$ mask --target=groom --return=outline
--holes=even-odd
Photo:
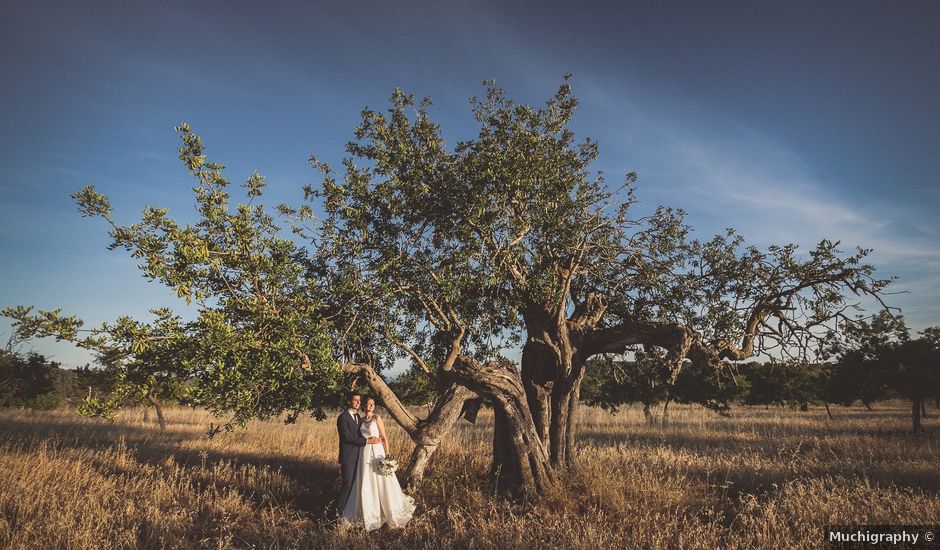
[[[360,455],[359,448],[364,447],[367,443],[371,444],[380,442],[380,438],[375,437],[365,438],[360,431],[360,418],[357,413],[361,402],[361,397],[357,394],[350,394],[347,401],[348,409],[342,412],[337,419],[337,428],[339,436],[339,460],[341,467],[342,486],[336,500],[337,512],[341,516],[351,492]]]

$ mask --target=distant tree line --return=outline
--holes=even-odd
[[[912,402],[912,425],[915,432],[921,428],[921,419],[926,416],[926,400],[940,400],[940,327],[931,327],[922,332],[920,338],[912,338],[902,318],[884,311],[869,320],[859,320],[838,333],[830,333],[821,355],[833,360],[828,362],[806,363],[787,361],[749,362],[720,369],[708,369],[689,363],[671,381],[661,355],[639,350],[631,360],[608,357],[594,359],[583,384],[581,396],[587,402],[615,412],[622,405],[640,404],[648,421],[653,422],[652,405],[662,404],[665,423],[670,403],[695,403],[725,415],[735,402],[747,405],[781,405],[805,408],[810,404],[824,404],[831,419],[829,404],[851,405],[859,402],[869,409],[875,401],[893,398],[907,399]]]
[[[940,400],[940,326],[930,327],[921,332],[919,338],[913,338],[902,317],[883,311],[868,320],[862,320],[848,325],[837,335],[830,335],[827,348],[823,353],[836,359],[835,367],[828,372],[822,386],[825,392],[823,397],[826,401],[844,404],[859,400],[867,405],[876,400],[894,396],[910,400],[912,404],[912,423],[914,431],[919,431],[925,411],[925,402],[930,399]]]
[[[87,367],[74,370],[61,368],[59,363],[49,360],[44,356],[35,352],[19,353],[9,349],[2,349],[0,353],[0,407],[13,407],[45,410],[52,409],[66,402],[77,402],[87,395],[88,388],[92,387],[94,393],[106,392],[110,389],[104,377],[97,376],[98,370]]]
[[[154,407],[161,430],[166,428],[162,410],[162,402],[167,400],[185,403],[185,384],[168,384],[153,375],[148,376],[134,384],[127,376],[127,372],[112,362],[113,357],[99,356],[96,366],[87,365],[74,369],[63,369],[60,363],[51,361],[41,354],[33,352],[19,352],[9,348],[0,350],[0,407],[26,408],[40,410],[50,410],[66,404],[77,404],[78,412],[85,415],[112,418],[119,408],[143,403]]]

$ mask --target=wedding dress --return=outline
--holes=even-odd
[[[367,531],[378,529],[385,522],[392,528],[402,527],[412,518],[415,508],[414,499],[402,492],[399,482],[395,474],[383,475],[378,472],[378,464],[385,455],[383,443],[365,445],[361,450],[352,493],[346,503],[343,513],[343,520],[352,523],[363,522]],[[367,438],[380,436],[379,429],[374,421],[363,421],[359,431]]]

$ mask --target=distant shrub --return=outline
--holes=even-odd
[[[56,407],[64,397],[56,388],[56,372],[59,364],[47,361],[43,355],[32,353],[20,354],[7,350],[0,350],[0,399],[0,406],[9,407],[21,407],[47,410]]]
[[[37,410],[52,410],[58,407],[65,400],[65,396],[55,392],[48,392],[36,396],[23,402],[22,407]]]

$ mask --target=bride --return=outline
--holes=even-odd
[[[369,397],[364,405],[365,416],[359,429],[365,438],[380,437],[381,443],[367,444],[361,449],[352,492],[343,510],[342,520],[347,523],[364,523],[367,532],[379,528],[385,522],[392,528],[403,527],[412,518],[415,508],[413,497],[403,494],[398,480],[395,474],[383,475],[378,472],[378,464],[385,455],[388,442],[382,420],[379,416],[375,415],[375,401]]]

